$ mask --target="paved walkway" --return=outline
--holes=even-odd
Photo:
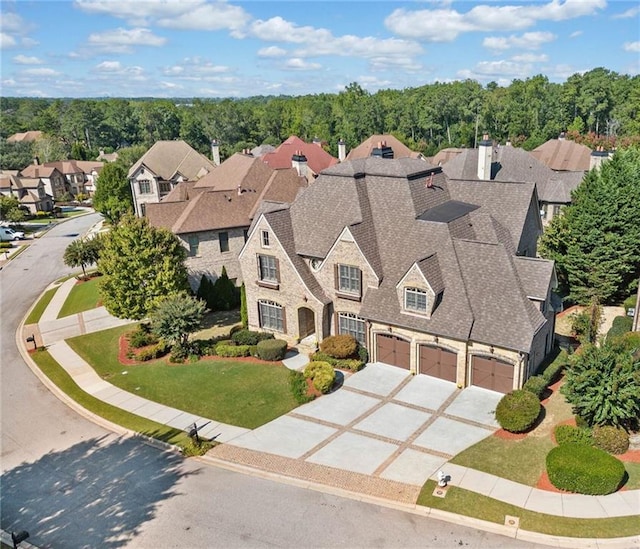
[[[122,325],[128,322],[113,318],[102,308],[59,319],[57,315],[76,281],[71,279],[61,284],[35,330],[54,358],[84,391],[103,401],[159,423],[184,430],[207,423],[200,435],[225,443],[217,446],[207,455],[209,459],[223,461],[389,500],[413,504],[426,478],[434,479],[441,468],[450,478],[450,484],[532,511],[565,517],[584,518],[602,518],[638,515],[640,508],[640,490],[628,490],[605,496],[589,496],[548,492],[447,462],[453,455],[496,431],[493,411],[501,395],[478,388],[457,389],[454,384],[426,376],[413,376],[398,368],[382,364],[370,364],[362,371],[344,378],[340,389],[252,431],[191,414],[147,400],[107,383],[63,341],[70,337]],[[308,358],[294,351],[283,361],[290,369],[302,369]],[[30,325],[23,331],[30,334],[36,326]]]

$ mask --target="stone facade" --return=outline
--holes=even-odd
[[[130,178],[130,182],[134,203],[135,215],[140,216],[145,216],[145,205],[148,203],[155,203],[160,202],[161,198],[167,194],[174,185],[178,183],[181,179],[175,182],[163,182],[167,185],[167,189],[160,190],[160,178],[144,166],[140,166]]]

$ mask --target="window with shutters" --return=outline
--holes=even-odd
[[[362,276],[361,271],[358,267],[349,265],[339,264],[336,267],[336,288],[339,294],[349,297],[355,297],[359,298],[361,295],[361,288]]]
[[[405,288],[404,293],[404,308],[410,311],[422,313],[427,313],[427,291],[417,288]]]
[[[258,302],[259,310],[259,317],[260,327],[277,331],[284,332],[284,311],[282,306],[272,301],[261,301]]]
[[[361,345],[366,345],[365,326],[365,320],[352,313],[338,313],[338,334],[343,335],[352,335]]]
[[[221,253],[230,251],[229,250],[229,236],[228,232],[220,232],[218,234],[220,251]]]
[[[279,262],[277,258],[273,256],[261,254],[257,256],[258,270],[258,280],[257,284],[262,287],[278,290],[280,278],[279,271]]]

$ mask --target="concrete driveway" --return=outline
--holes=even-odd
[[[413,485],[420,486],[454,455],[492,434],[498,427],[493,413],[502,394],[476,387],[461,390],[453,383],[422,375],[413,376],[401,368],[374,362],[361,371],[346,378],[341,388],[299,408],[259,428],[238,437],[227,443],[235,446]]]

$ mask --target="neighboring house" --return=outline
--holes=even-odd
[[[215,164],[203,155],[195,150],[184,141],[180,140],[173,141],[158,141],[129,169],[128,176],[130,182],[136,215],[144,217],[147,204],[157,203],[182,181],[195,181],[212,171],[216,168]]]
[[[301,176],[306,177],[309,182],[313,181],[323,170],[332,166],[338,163],[338,159],[332,156],[322,148],[322,143],[317,140],[312,143],[307,143],[295,136],[290,137],[274,150],[274,151],[261,155],[261,159],[273,169],[281,169],[293,167],[297,169]]]
[[[44,182],[39,178],[20,177],[16,171],[4,171],[0,173],[0,194],[7,196],[14,196],[19,199],[21,205],[27,208],[31,214],[35,214],[40,211],[48,212],[53,210],[53,199],[51,195],[47,194]]]
[[[384,158],[413,158],[424,159],[423,155],[410,149],[394,136],[390,134],[385,134],[381,135],[373,135],[364,141],[345,155],[345,146],[342,140],[339,144],[339,161],[360,159],[372,156],[378,156]]]
[[[250,329],[268,330],[291,342],[321,340],[332,334],[351,334],[368,349],[372,360],[455,382],[460,386],[475,385],[502,392],[521,387],[552,348],[555,316],[550,303],[551,291],[556,283],[553,262],[535,258],[535,244],[541,231],[534,183],[505,183],[449,180],[440,168],[412,158],[386,159],[371,157],[342,163],[328,169],[287,208],[262,213],[255,221],[239,258],[246,289]]]
[[[64,175],[55,167],[36,164],[32,164],[20,171],[20,176],[31,178],[39,178],[43,181],[46,192],[55,200],[71,190],[67,186]]]
[[[119,155],[118,152],[109,153],[105,153],[104,150],[100,150],[98,156],[96,160],[106,162],[115,162],[118,158]]]
[[[236,153],[218,167],[197,181],[181,182],[159,203],[147,203],[146,216],[152,226],[167,228],[177,235],[188,253],[187,264],[192,288],[197,289],[203,274],[213,281],[219,276],[224,266],[230,279],[239,284],[242,278],[238,263],[238,256],[245,243],[251,221],[261,205],[268,204],[272,207],[292,202],[300,190],[306,187],[308,181],[298,175],[295,169],[289,168],[274,170],[260,159],[248,154]]]
[[[580,183],[585,175],[583,171],[571,171],[559,172],[553,170],[538,160],[527,151],[508,145],[495,145],[485,134],[477,149],[465,149],[443,165],[443,169],[449,178],[456,180],[495,181],[504,182],[532,182],[536,184],[539,201],[540,216],[544,225],[548,224],[554,216],[560,212],[561,208],[571,202],[571,193]]]
[[[566,139],[562,133],[558,139],[552,139],[548,141],[531,151],[531,155],[554,171],[571,172],[586,172],[592,168],[591,149],[586,146]]]
[[[32,142],[37,140],[41,138],[44,132],[40,131],[26,131],[28,132],[17,133],[7,137],[6,141],[11,143],[20,142]]]

